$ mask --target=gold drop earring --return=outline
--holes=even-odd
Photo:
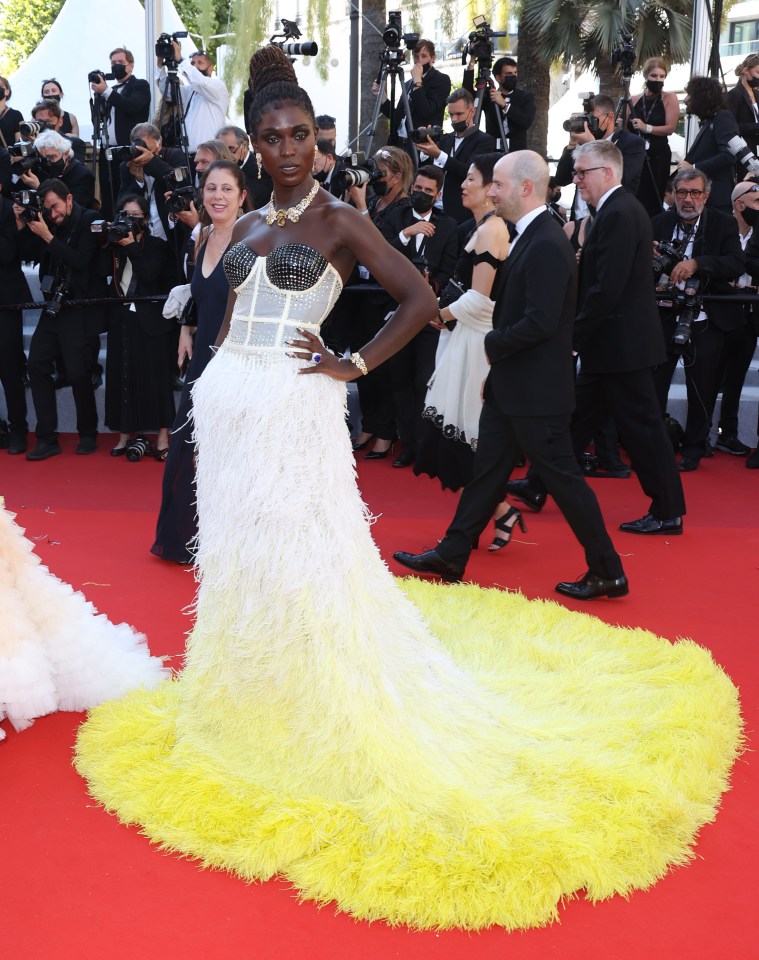
[[[262,159],[261,155],[257,149],[255,149],[255,158],[258,170],[257,177],[260,180],[262,176]]]

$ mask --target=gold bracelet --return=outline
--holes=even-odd
[[[350,355],[350,359],[353,364],[358,368],[362,375],[367,375],[369,371],[365,362],[361,356],[359,352],[355,352]]]

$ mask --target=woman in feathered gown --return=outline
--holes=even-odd
[[[153,841],[254,880],[283,874],[307,898],[334,902],[355,916],[423,927],[526,927],[553,919],[560,901],[582,889],[594,900],[648,885],[689,856],[696,831],[713,816],[741,739],[737,692],[706,651],[688,642],[673,644],[645,632],[616,629],[552,603],[531,602],[501,591],[393,580],[371,538],[368,513],[359,495],[345,422],[346,382],[384,361],[434,315],[436,305],[426,285],[361,216],[313,185],[314,111],[285,57],[269,45],[251,58],[253,139],[275,184],[276,204],[241,219],[223,265],[233,288],[219,350],[194,388],[199,524],[197,617],[182,675],[158,688],[94,710],[79,732],[76,763],[94,796],[126,823],[137,823]],[[317,334],[357,256],[400,304],[393,320],[349,362],[323,349]]]
[[[33,545],[27,540],[0,498],[0,721],[7,717],[17,731],[32,725],[35,718],[59,710],[82,711],[110,699],[120,697],[134,688],[152,689],[170,674],[159,658],[151,657],[144,637],[125,624],[113,624],[79,593],[52,575],[33,553]],[[0,741],[6,737],[0,726]]]

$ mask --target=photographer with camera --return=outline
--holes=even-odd
[[[82,163],[86,163],[86,143],[78,137],[70,133],[65,133],[63,127],[63,112],[59,103],[53,100],[42,99],[32,108],[31,113],[33,120],[45,129],[53,130],[66,138],[71,143],[75,158]],[[38,133],[30,129],[31,124],[22,124],[21,129],[28,139],[33,142]]]
[[[459,254],[459,238],[456,220],[444,214],[438,214],[434,206],[441,192],[445,175],[439,167],[428,164],[419,167],[410,191],[411,207],[398,208],[389,214],[382,231],[393,247],[405,255],[425,278],[438,296],[453,274]],[[418,333],[388,361],[398,435],[404,449],[394,461],[394,466],[403,467],[413,463],[423,432],[423,413],[427,386],[435,367],[435,357],[443,324],[436,318]]]
[[[53,179],[62,180],[78,205],[88,209],[94,207],[95,180],[91,170],[75,157],[72,141],[52,130],[46,130],[36,136],[34,143],[35,150],[39,157],[39,163],[19,175],[19,184],[32,189],[39,189],[42,181]]]
[[[332,143],[326,139],[316,139],[316,149],[312,174],[317,181],[332,195],[344,199],[345,190],[342,180],[335,176],[342,168]]]
[[[106,81],[106,75],[101,71],[92,71],[90,75],[90,86],[93,94],[102,97],[105,104],[110,146],[128,144],[130,131],[135,124],[148,121],[151,96],[150,86],[147,80],[133,77],[134,55],[124,47],[114,49],[109,55],[111,73],[116,82],[113,86],[109,87]]]
[[[410,79],[404,83],[411,114],[412,128],[442,125],[446,101],[451,89],[451,79],[434,68],[435,48],[433,41],[420,38],[413,49],[413,64]],[[391,120],[391,129],[397,131],[395,138],[390,141],[391,145],[409,148],[411,131],[407,130],[405,113],[402,99],[394,106],[390,103],[386,88],[380,89],[379,82],[373,81],[372,94],[381,96],[381,112]]]
[[[706,454],[714,407],[720,384],[721,362],[727,334],[745,327],[745,313],[742,303],[698,302],[702,293],[735,294],[733,283],[746,271],[736,219],[717,209],[707,207],[711,184],[705,173],[695,168],[684,168],[674,178],[675,208],[654,218],[655,272],[660,274],[659,288],[667,276],[672,288],[659,296],[659,310],[669,357],[655,369],[654,376],[662,417],[666,415],[667,397],[674,369],[682,355],[687,387],[688,409],[679,468],[682,472],[695,471]]]
[[[109,292],[118,301],[109,309],[106,369],[105,424],[120,435],[111,456],[126,455],[128,460],[134,461],[151,451],[151,442],[145,435],[149,432],[159,431],[154,454],[159,461],[166,458],[169,442],[169,429],[175,417],[175,403],[171,383],[175,370],[177,343],[176,320],[163,317],[161,302],[128,303],[122,298],[167,294],[172,284],[171,251],[165,242],[150,234],[150,207],[145,196],[134,194],[120,197],[117,204],[119,212],[115,221],[108,225],[104,238],[108,247]]]
[[[166,241],[170,238],[181,248],[186,240],[186,231],[180,231],[180,236],[176,236],[165,196],[171,192],[169,180],[174,171],[184,167],[185,159],[183,152],[177,148],[164,148],[159,129],[151,123],[140,123],[133,128],[129,136],[131,146],[128,159],[123,159],[120,165],[120,194],[136,194],[145,198],[149,206],[149,222],[151,237]]]
[[[17,229],[12,200],[4,194],[4,187],[0,192],[0,384],[4,392],[10,430],[8,453],[14,455],[24,453],[27,448],[27,409],[24,382],[26,360],[23,347],[23,314],[21,310],[7,310],[5,306],[32,300],[27,280],[22,270]]]
[[[615,126],[615,104],[611,97],[603,95],[581,94],[583,101],[583,112],[572,117],[562,125],[571,137],[558,162],[554,179],[557,186],[565,186],[573,182],[573,161],[575,148],[581,144],[607,140],[615,144],[621,152],[623,160],[622,186],[634,196],[638,193],[645,157],[645,145],[641,138],[623,130],[617,130]],[[588,209],[580,190],[576,189],[572,206],[571,219],[581,219],[588,216]]]
[[[463,206],[461,189],[474,156],[496,151],[494,137],[477,129],[473,124],[475,109],[471,93],[460,87],[452,92],[446,101],[453,132],[442,136],[437,142],[428,135],[424,140],[419,139],[420,131],[414,131],[414,139],[422,153],[433,160],[434,165],[444,171],[445,177],[442,192],[442,204],[445,214],[460,224],[471,218],[471,213]]]
[[[759,143],[759,104],[756,99],[759,88],[759,54],[751,53],[735,68],[735,74],[739,79],[737,85],[726,94],[726,106],[735,118],[740,136],[745,140],[752,153],[756,154]]]
[[[158,70],[156,76],[158,86],[163,96],[167,96],[168,83],[167,79],[169,71],[179,73],[182,81],[179,91],[182,100],[185,124],[190,152],[194,152],[199,144],[216,136],[216,131],[225,125],[229,94],[223,81],[215,74],[212,63],[206,52],[201,50],[193,52],[188,59],[182,57],[181,46],[177,38],[164,34],[158,40],[156,46]],[[172,52],[169,56],[169,45]]]
[[[100,268],[100,245],[90,226],[99,214],[78,205],[64,181],[54,178],[41,184],[38,197],[42,211],[41,215],[20,205],[15,196],[14,211],[18,231],[19,249],[22,259],[38,261],[41,287],[47,302],[31,340],[28,371],[37,419],[37,445],[25,457],[31,461],[44,460],[62,452],[58,442],[56,397],[52,374],[55,360],[62,357],[75,402],[79,437],[77,453],[84,456],[96,450],[97,411],[91,377],[92,362],[104,323],[103,309],[99,306],[69,308],[66,301],[79,298],[97,298],[105,296],[106,286]]]
[[[499,145],[500,149],[510,152],[527,148],[527,132],[535,118],[536,107],[533,92],[518,88],[518,69],[516,60],[510,57],[501,57],[493,64],[491,81],[485,94],[483,109],[486,119],[485,131],[498,143],[501,136],[497,113],[499,111],[508,143]],[[474,77],[476,58],[471,56],[465,69],[462,87],[474,95]]]
[[[21,139],[19,126],[23,119],[22,113],[9,106],[9,101],[13,92],[6,77],[0,76],[0,147],[8,147]]]

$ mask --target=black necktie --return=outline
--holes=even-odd
[[[518,234],[518,231],[516,225],[510,222],[506,223],[509,235],[510,242],[514,241]]]

